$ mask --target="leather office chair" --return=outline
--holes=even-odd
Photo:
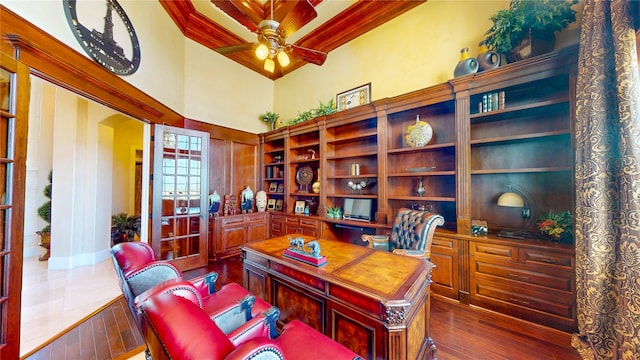
[[[142,334],[154,360],[173,359],[194,360],[207,359],[215,360],[224,359],[235,359],[296,360],[301,359],[362,360],[358,355],[314,329],[298,320],[291,321],[284,326],[281,334],[275,339],[254,334],[246,337],[241,342],[235,342],[225,335],[198,305],[187,298],[168,293],[164,293],[150,297],[141,304],[143,319],[147,324]]]
[[[114,245],[111,250],[112,258],[124,296],[128,303],[131,312],[139,328],[142,326],[138,306],[141,301],[138,297],[144,298],[161,290],[153,288],[160,286],[165,288],[183,282],[182,275],[179,269],[165,261],[156,261],[154,251],[148,244],[140,242],[125,242]],[[227,332],[246,322],[250,321],[255,317],[259,317],[272,306],[266,302],[254,296],[238,284],[233,283],[227,284],[216,290],[215,283],[218,277],[218,273],[212,272],[202,276],[189,280],[191,287],[198,292],[198,296],[212,319],[218,322]],[[235,311],[230,311],[229,307],[234,307]]]
[[[441,215],[432,213],[425,211],[413,210],[406,208],[400,208],[396,215],[390,236],[372,235],[363,234],[361,240],[368,243],[368,247],[382,250],[404,255],[423,258],[429,261],[433,235],[437,226],[444,225],[444,219]]]

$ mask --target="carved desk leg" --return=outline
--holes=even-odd
[[[427,341],[428,345],[428,354],[429,352],[428,358],[432,360],[437,360],[437,349],[435,344],[431,337],[428,337]]]

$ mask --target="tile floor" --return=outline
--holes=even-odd
[[[24,258],[23,273],[21,335],[20,353],[21,357],[31,352],[105,305],[121,294],[114,268],[110,259],[91,266],[83,266],[68,270],[48,270],[46,261],[39,261],[37,257]]]

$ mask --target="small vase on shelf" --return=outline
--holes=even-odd
[[[477,58],[479,67],[478,71],[484,71],[492,69],[499,67],[501,58],[499,54],[494,51],[490,51],[487,47],[485,41],[481,41],[479,44],[479,53]]]
[[[459,62],[458,63],[454,70],[454,77],[465,75],[477,72],[479,65],[477,59],[470,57],[468,52],[468,48],[464,48],[459,52],[461,53]]]

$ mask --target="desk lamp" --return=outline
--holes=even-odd
[[[531,212],[532,214],[532,206],[531,202],[523,190],[514,190],[513,185],[509,185],[508,190],[500,195],[497,202],[497,206],[522,208],[522,212],[521,215],[523,219],[527,219],[522,229],[515,231],[507,231],[503,230],[496,234],[500,237],[519,239],[523,239],[527,237],[528,234],[526,230],[532,222]]]

